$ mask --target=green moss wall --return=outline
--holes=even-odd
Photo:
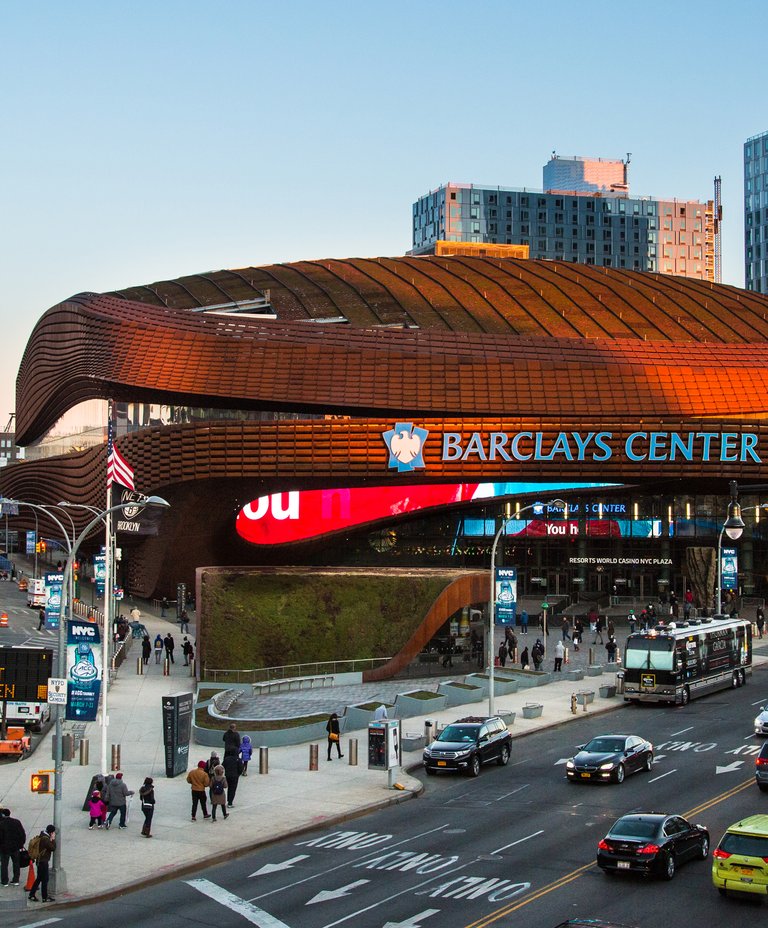
[[[393,656],[400,650],[422,620],[440,593],[454,578],[447,575],[409,576],[326,574],[319,572],[288,574],[226,571],[202,571],[200,579],[200,624],[198,642],[205,668],[228,669],[256,668],[306,662]]]

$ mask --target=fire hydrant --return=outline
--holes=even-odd
[[[573,693],[570,698],[571,712],[575,714],[577,711],[577,697],[575,693]]]

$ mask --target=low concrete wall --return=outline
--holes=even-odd
[[[450,707],[471,703],[475,703],[481,701],[485,695],[483,688],[478,686],[471,686],[471,689],[464,686],[458,686],[450,682],[439,683],[438,689],[438,693],[446,696],[448,701],[447,703]]]
[[[547,684],[553,681],[553,674],[543,671],[526,671],[522,670],[506,671],[507,675],[512,677],[517,682],[520,687],[534,687]]]
[[[512,694],[517,692],[519,684],[517,680],[510,676],[510,671],[502,671],[494,674],[494,695],[501,696]],[[481,687],[485,698],[489,693],[489,678],[487,674],[480,674],[476,673],[465,676],[464,681],[469,684]]]
[[[395,701],[393,717],[400,718],[405,718],[421,716],[428,716],[432,713],[440,711],[448,706],[448,698],[444,695],[437,694],[432,698],[423,699],[410,697],[407,693],[397,695]]]

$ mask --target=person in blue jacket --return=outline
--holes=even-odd
[[[243,765],[242,776],[247,776],[247,767],[252,755],[252,745],[250,737],[247,735],[243,735],[241,740],[240,749],[240,755]]]

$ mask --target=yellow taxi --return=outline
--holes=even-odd
[[[768,815],[760,814],[747,817],[735,823],[728,828],[713,853],[712,875],[713,883],[724,896],[730,892],[768,895]]]

